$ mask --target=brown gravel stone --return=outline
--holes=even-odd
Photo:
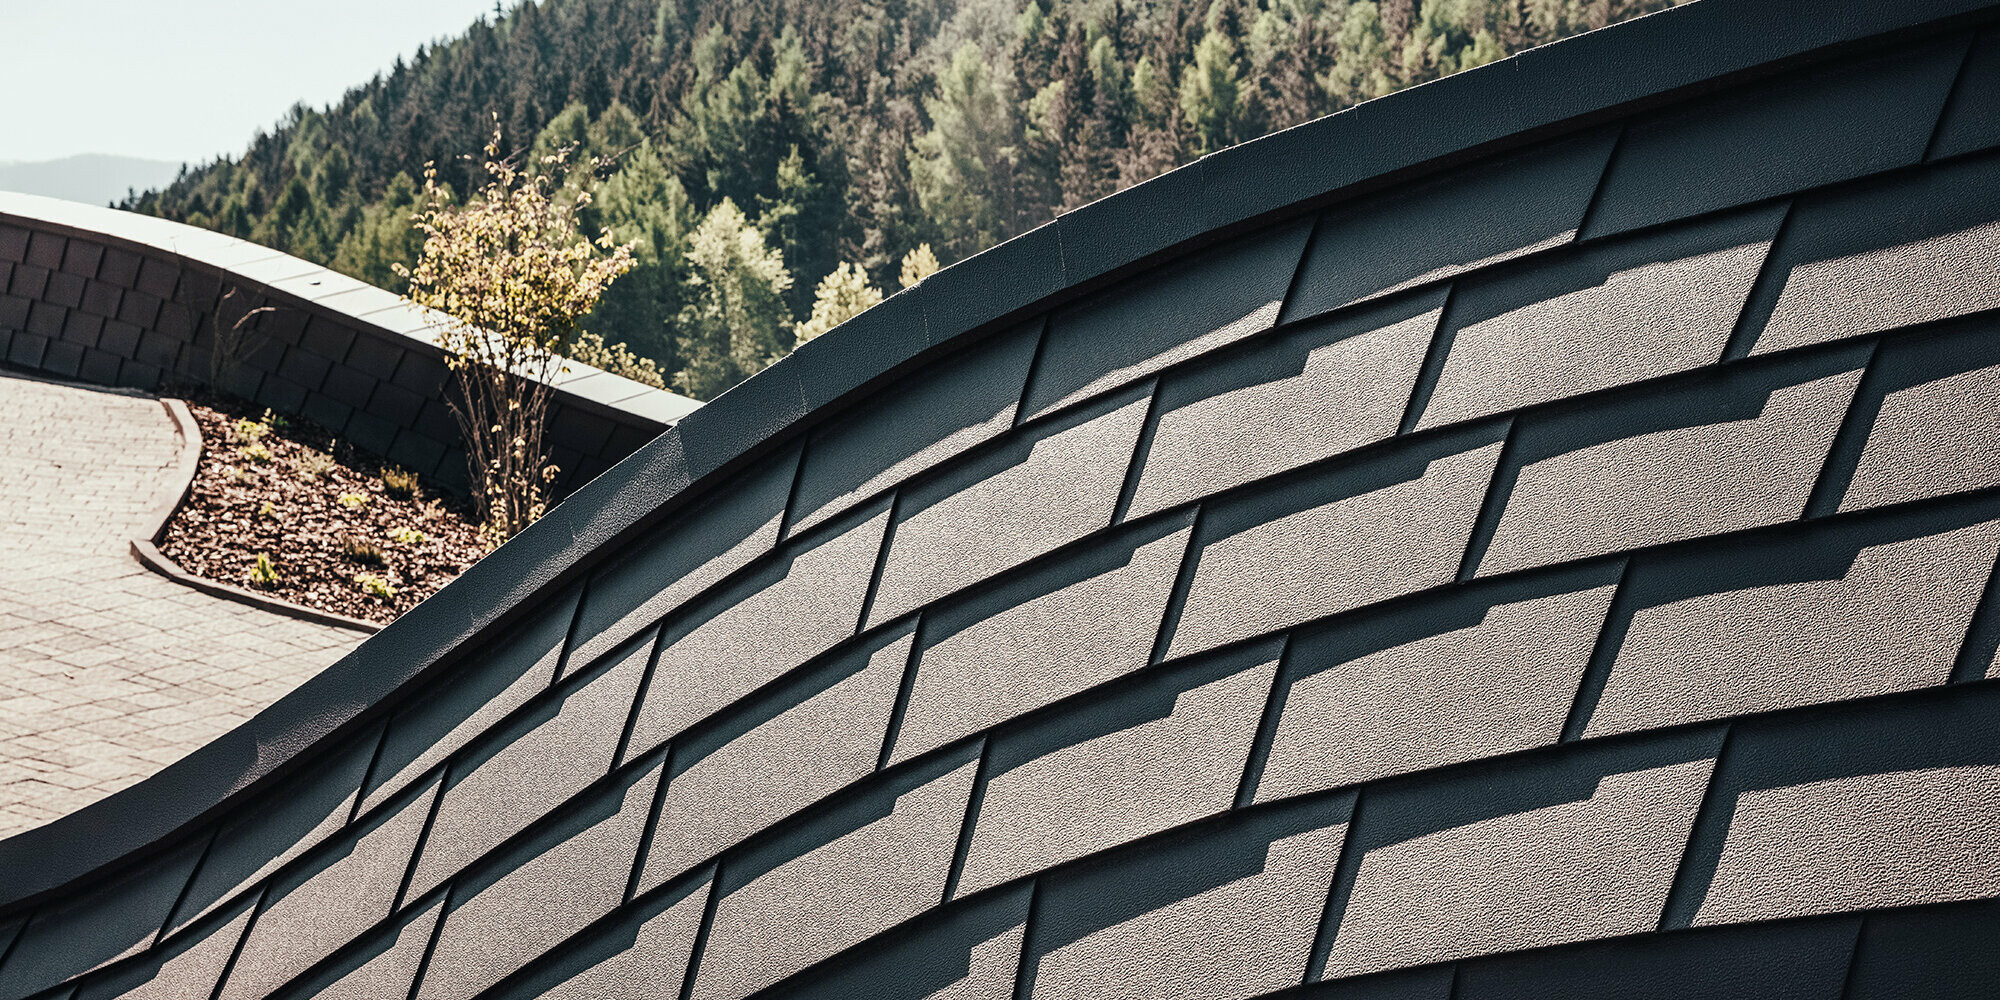
[[[483,555],[469,504],[422,483],[412,497],[391,496],[380,475],[386,462],[335,439],[318,427],[296,419],[275,426],[258,441],[271,453],[270,461],[258,462],[247,455],[253,442],[237,430],[239,419],[260,420],[264,412],[234,401],[214,399],[189,403],[203,436],[203,451],[191,493],[171,519],[160,549],[190,573],[257,590],[316,609],[384,624],[421,601]],[[280,578],[267,588],[253,585],[249,575],[259,553],[268,553]],[[371,565],[347,555],[342,544],[351,537],[379,547],[384,561]],[[354,578],[363,572],[386,580],[395,593],[388,600],[368,595]],[[299,471],[316,457],[334,459],[325,472],[311,479]],[[428,537],[417,543],[397,542],[392,533],[401,528],[415,529]],[[367,502],[350,508],[338,498],[358,493]]]

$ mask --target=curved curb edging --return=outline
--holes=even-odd
[[[157,548],[154,542],[135,538],[130,544],[131,555],[144,567],[178,584],[215,597],[301,621],[351,630],[369,635],[379,631],[382,626],[371,622],[322,611],[284,600],[260,595],[242,588],[190,574]]]
[[[804,433],[859,394],[1036,310],[1054,308],[1127,273],[1182,255],[1285,214],[1302,214],[1363,193],[1643,108],[1800,66],[1851,46],[1995,16],[1995,0],[1914,0],[1893,6],[1848,0],[1700,0],[1425,84],[1207,157],[1106,198],[935,274],[818,339],[694,412],[581,489],[520,535],[343,658],[255,717],[148,779],[68,816],[0,842],[0,907],[47,898],[93,873],[135,864],[176,844],[176,835],[312,761],[311,747],[378,722],[406,694],[471,654],[473,644],[519,621],[535,603],[578,580],[622,541],[667,522],[728,475]]]
[[[380,631],[381,625],[258,594],[236,586],[189,573],[157,547],[171,519],[192,492],[202,447],[202,435],[184,400],[163,397],[159,400],[169,414],[181,442],[173,479],[160,493],[161,500],[149,520],[154,526],[150,533],[130,541],[129,552],[141,565],[175,583],[217,598],[298,620],[370,634]]]
[[[158,491],[153,510],[145,522],[152,527],[141,535],[141,539],[155,544],[161,540],[173,515],[191,494],[198,467],[203,441],[199,428],[184,401],[160,396],[159,401],[174,426],[179,444],[172,478]]]

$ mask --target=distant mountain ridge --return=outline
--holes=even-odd
[[[0,162],[0,190],[20,192],[98,205],[109,205],[124,200],[133,193],[159,188],[173,182],[183,167],[183,163],[107,154],[89,153],[42,161]]]

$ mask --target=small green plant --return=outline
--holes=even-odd
[[[259,478],[254,471],[244,469],[237,466],[224,466],[222,472],[223,476],[233,483],[240,484],[254,483]]]
[[[255,561],[248,573],[249,582],[254,586],[261,588],[269,588],[276,585],[279,580],[279,574],[273,561],[266,552],[260,552],[255,556]]]
[[[391,530],[390,535],[391,539],[401,545],[410,546],[420,545],[429,541],[429,536],[422,531],[406,526],[399,526]]]
[[[248,460],[258,464],[269,464],[275,456],[261,441],[253,441],[239,449],[241,455]]]
[[[275,516],[275,507],[274,503],[270,501],[266,501],[261,506],[258,512],[258,516],[262,518],[271,518]]]
[[[354,561],[366,565],[381,565],[386,561],[381,547],[375,541],[356,535],[350,534],[342,537],[340,547],[343,554]]]
[[[294,462],[294,469],[299,478],[308,482],[314,482],[327,475],[337,466],[337,462],[329,455],[320,452],[307,450]]]
[[[234,433],[238,439],[247,442],[258,442],[268,434],[272,428],[268,423],[242,418],[234,422]]]
[[[353,580],[367,596],[386,601],[394,597],[396,590],[382,577],[367,572],[354,575]]]
[[[415,496],[418,488],[418,478],[416,474],[394,466],[384,466],[381,470],[381,479],[387,492],[393,497],[404,498]]]
[[[359,493],[344,493],[337,497],[337,502],[346,509],[353,510],[359,510],[367,506],[370,498],[365,494]]]
[[[289,420],[283,416],[275,414],[273,410],[267,408],[264,412],[261,422],[268,428],[283,431],[289,428]]]

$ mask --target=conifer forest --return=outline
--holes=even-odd
[[[475,191],[484,179],[480,154],[497,123],[507,148],[530,159],[572,146],[561,183],[592,191],[583,224],[634,244],[637,261],[587,320],[587,360],[708,399],[899,286],[1077,207],[1221,148],[1534,46],[1673,5],[1668,0],[543,0],[496,9],[456,38],[438,41],[323,108],[295,107],[240,155],[189,168],[164,189],[131,195],[122,207],[230,233],[401,291],[394,265],[414,261],[420,238],[411,228],[429,162],[450,191]]]

